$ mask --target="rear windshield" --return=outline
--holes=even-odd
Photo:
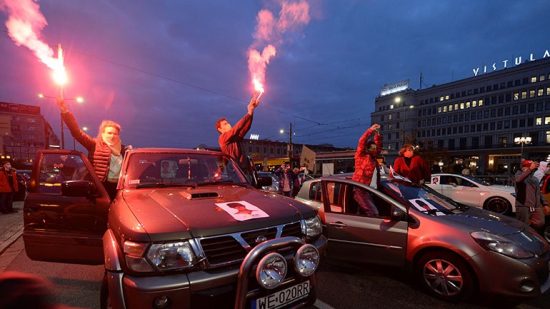
[[[246,179],[240,170],[233,161],[222,155],[193,153],[189,154],[183,153],[135,153],[130,156],[127,171],[125,174],[124,187],[126,188],[178,186],[194,186],[212,184],[247,184]]]

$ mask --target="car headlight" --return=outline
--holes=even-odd
[[[258,264],[256,271],[256,278],[258,283],[264,288],[269,289],[273,289],[280,285],[283,281],[286,276],[287,270],[287,263],[284,257],[280,254],[275,252],[271,252],[262,258]]]
[[[507,256],[519,259],[532,257],[535,255],[533,253],[524,249],[520,246],[514,242],[506,238],[486,232],[474,232],[470,234],[476,242],[481,246],[487,250],[493,251]]]
[[[194,266],[198,261],[189,242],[187,241],[180,241],[182,242],[177,242],[157,244],[152,244],[147,253],[147,258],[158,270],[172,270],[189,268]]]
[[[303,220],[302,223],[302,232],[308,237],[315,237],[319,236],[322,232],[322,226],[320,218],[317,216],[311,218]]]
[[[294,267],[297,273],[304,277],[308,277],[312,275],[315,271],[319,265],[320,257],[319,253],[316,247],[310,244],[305,244],[298,249],[296,254],[294,258]]]

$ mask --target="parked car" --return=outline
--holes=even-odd
[[[541,181],[541,192],[546,201],[547,204],[550,205],[550,179],[550,175],[545,175]],[[544,236],[546,240],[550,242],[550,206],[549,207],[545,207],[545,226],[543,232],[543,236]]]
[[[514,218],[457,203],[426,186],[418,186],[406,181],[382,179],[381,187],[377,190],[342,176],[331,176],[305,182],[296,199],[319,209],[324,231],[329,241],[326,253],[328,258],[351,262],[368,263],[410,269],[420,285],[432,294],[445,300],[454,301],[469,298],[477,292],[484,294],[498,294],[516,297],[536,297],[550,289],[549,271],[550,245],[531,228]],[[354,194],[366,195],[372,206],[377,208],[379,215],[368,216],[361,212],[361,207],[355,199]]]
[[[454,174],[439,173],[437,174],[432,174],[431,182],[427,185],[433,189],[457,202],[474,207],[478,207],[498,213],[505,214],[510,214],[515,212],[515,190],[513,186],[493,185],[473,177]]]
[[[27,255],[34,260],[86,264],[104,264],[105,274],[101,289],[101,308],[185,308],[254,307],[259,308],[308,305],[316,300],[315,271],[326,245],[317,211],[297,201],[258,190],[250,185],[236,163],[219,152],[173,149],[135,149],[125,153],[116,198],[110,203],[106,190],[94,173],[86,157],[81,152],[62,150],[43,150],[38,152],[28,196],[24,205],[24,226],[23,239]],[[260,185],[269,185],[269,180],[260,179]]]

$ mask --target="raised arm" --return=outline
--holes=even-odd
[[[95,145],[95,140],[90,136],[80,129],[76,120],[73,114],[69,112],[63,100],[58,100],[57,103],[60,109],[63,120],[69,129],[73,137],[81,144],[90,151]]]
[[[376,132],[376,137],[375,135],[374,141],[377,146],[378,149],[381,149],[382,145],[382,139],[380,135],[377,131],[380,127],[380,125],[378,124],[374,124],[366,130],[360,138],[358,142],[358,144],[356,152],[356,156],[358,155],[362,155],[365,151],[366,144],[368,139],[372,134]],[[376,150],[379,151],[381,150]]]

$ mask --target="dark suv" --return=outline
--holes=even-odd
[[[129,151],[124,160],[116,197],[110,205],[106,190],[92,171],[92,167],[85,156],[76,151],[46,150],[39,152],[35,161],[29,193],[24,205],[24,239],[27,255],[34,260],[88,264],[105,264],[105,272],[101,296],[101,307],[126,308],[180,308],[201,307],[272,308],[313,304],[316,298],[314,273],[318,265],[320,256],[326,245],[326,239],[321,233],[321,224],[316,211],[294,200],[256,189],[248,183],[236,163],[218,152],[171,149],[140,149]],[[261,180],[259,185],[270,185]]]

